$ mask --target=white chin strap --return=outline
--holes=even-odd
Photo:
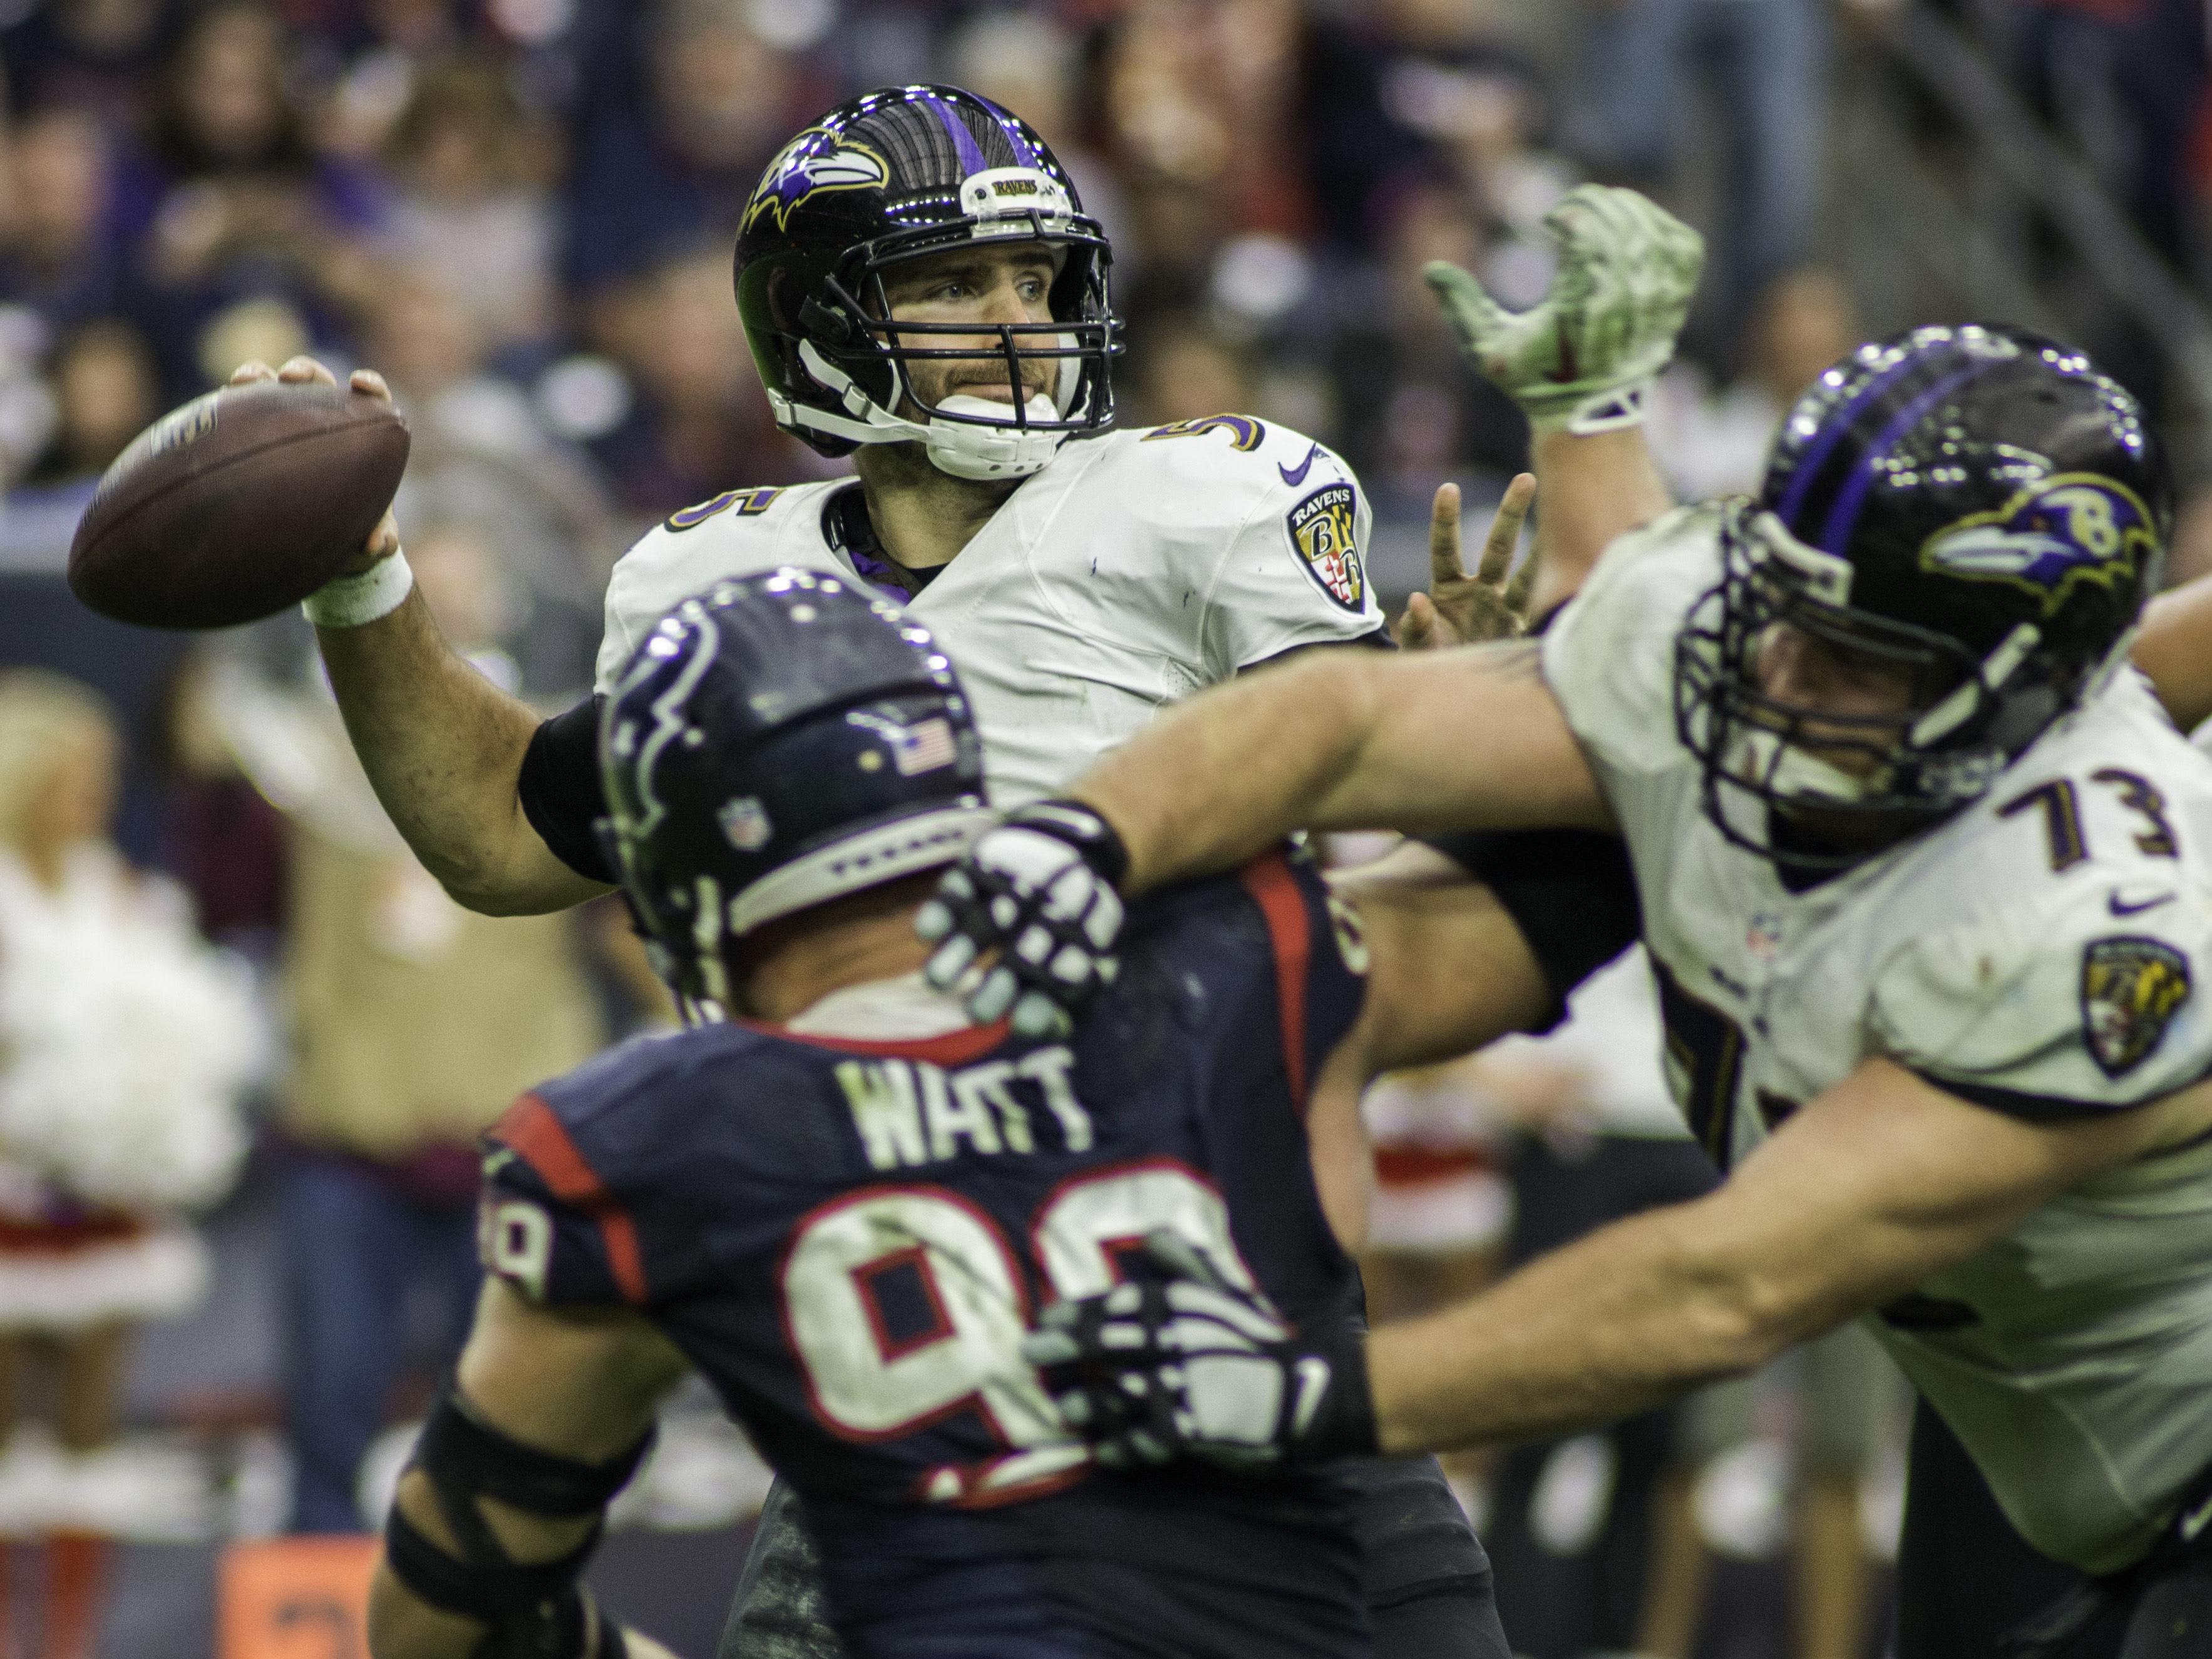
[[[1811,753],[1785,743],[1776,732],[1754,729],[1737,734],[1729,765],[1736,776],[1748,780],[1764,777],[1772,792],[1790,800],[1844,804],[1855,803],[1886,781],[1886,768],[1863,777],[1856,775]]]
[[[945,398],[939,406],[947,413],[981,417],[990,424],[974,424],[965,421],[910,421],[887,410],[808,342],[800,344],[800,362],[818,383],[836,392],[847,413],[840,415],[803,405],[772,392],[769,398],[778,422],[860,444],[921,441],[933,465],[952,477],[980,481],[1024,477],[1045,466],[1071,433],[1012,424],[1010,404],[960,392]],[[1030,422],[1055,422],[1065,418],[1060,402],[1041,392],[1030,395],[1023,411]],[[1079,375],[1073,360],[1063,360],[1060,379],[1064,398]],[[895,383],[894,403],[902,386]]]

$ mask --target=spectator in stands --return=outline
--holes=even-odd
[[[27,307],[52,334],[92,317],[118,313],[127,301],[127,204],[120,200],[112,141],[94,115],[82,109],[52,105],[26,117],[12,130],[5,155],[5,215],[0,221],[0,301]]]
[[[30,485],[73,485],[86,493],[128,443],[161,412],[155,367],[145,342],[130,325],[111,319],[90,322],[64,338],[54,355],[51,375],[56,415],[50,446],[31,469],[26,481]]]
[[[1305,36],[1302,12],[1291,0],[1260,0],[1237,6],[1211,5],[1198,0],[1158,0],[1123,12],[1106,33],[1100,51],[1099,84],[1103,140],[1120,170],[1141,283],[1126,295],[1132,314],[1188,305],[1204,294],[1216,252],[1238,235],[1262,234],[1297,244],[1311,234],[1316,222],[1298,112]]]
[[[198,387],[210,376],[199,350],[201,331],[229,307],[243,301],[276,299],[302,317],[314,338],[333,334],[338,317],[374,292],[377,276],[364,240],[381,218],[384,199],[375,180],[356,167],[317,156],[287,93],[282,27],[274,13],[250,0],[226,0],[197,15],[169,63],[153,149],[162,187],[146,248],[146,264],[157,290],[158,344],[177,390]]]
[[[1351,249],[1366,246],[1377,228],[1377,213],[1404,185],[1437,176],[1455,179],[1490,221],[1531,232],[1572,179],[1550,151],[1553,98],[1541,70],[1503,32],[1495,0],[1382,0],[1336,22],[1319,25],[1308,76],[1306,119],[1311,131],[1311,162],[1326,234]]]
[[[488,349],[544,338],[558,321],[553,291],[555,223],[548,183],[556,155],[551,135],[526,112],[504,66],[480,57],[458,57],[429,65],[415,77],[413,93],[392,135],[386,155],[398,189],[386,241],[394,256],[420,270],[435,273],[470,314],[474,331]]]
[[[84,109],[121,131],[143,131],[150,120],[158,82],[158,66],[167,52],[180,9],[172,0],[51,0],[42,6],[10,9],[19,21],[0,31],[0,61],[9,107],[20,112],[60,106]]]
[[[1776,276],[1808,257],[1819,198],[1828,80],[1828,0],[1598,0],[1587,7],[1589,55],[1580,90],[1579,136],[1589,162],[1613,180],[1663,194],[1672,181],[1681,121],[1702,82],[1709,88],[1725,145],[1722,197],[1703,295],[1706,313],[1718,319],[1739,317]]]
[[[744,204],[774,150],[811,111],[830,101],[788,52],[767,42],[751,27],[739,0],[666,0],[661,6],[637,9],[628,52],[611,64],[585,65],[592,87],[585,105],[570,185],[567,276],[574,287],[587,291],[647,270],[702,240],[733,236]]]
[[[1855,303],[1838,276],[1825,267],[1805,266],[1781,276],[1761,295],[1738,353],[1747,364],[1738,379],[1717,390],[1695,362],[1679,360],[1664,375],[1649,406],[1645,433],[1661,471],[1680,499],[1692,501],[1758,490],[1766,455],[1783,412],[1816,377],[1862,339]]]
[[[1477,210],[1462,187],[1433,179],[1404,185],[1386,210],[1381,264],[1345,294],[1329,350],[1340,420],[1334,439],[1382,512],[1409,517],[1422,514],[1440,483],[1470,472],[1508,476],[1524,466],[1528,440],[1525,419],[1504,396],[1465,365],[1421,270],[1429,261],[1442,259],[1482,274],[1495,293],[1511,294],[1511,277],[1493,261]]]

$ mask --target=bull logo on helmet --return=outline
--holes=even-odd
[[[787,228],[790,214],[811,197],[830,191],[884,187],[890,179],[887,164],[875,150],[823,127],[811,127],[801,131],[771,162],[748,203],[740,228],[749,230],[763,214],[772,216],[778,230]]]
[[[2007,582],[2040,596],[2045,616],[2055,614],[2075,587],[2087,581],[2112,585],[2134,577],[2157,550],[2158,540],[2148,510],[2134,493],[2109,477],[2092,473],[2068,473],[2049,477],[2016,493],[2002,507],[1964,518],[1930,538],[1922,550],[1923,568],[1966,578]]]

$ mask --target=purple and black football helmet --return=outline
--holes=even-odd
[[[959,88],[923,85],[874,90],[839,106],[795,137],[773,160],[745,207],[733,261],[738,310],[779,426],[829,456],[873,441],[921,441],[940,470],[967,478],[1016,478],[1037,471],[1068,437],[1106,427],[1113,416],[1109,360],[1121,348],[1108,283],[1111,253],[1102,227],[1084,214],[1074,183],[1043,140],[1015,114]],[[1050,323],[890,322],[883,274],[895,265],[969,244],[1014,240],[1045,243],[1057,263],[1049,294]],[[1046,360],[1051,392],[1011,405],[957,392],[933,404],[916,396],[908,366],[921,360],[979,359],[1003,365],[1011,387],[1024,386],[1024,361]],[[941,340],[995,336],[987,352]]]
[[[1759,496],[1729,505],[1723,534],[1723,580],[1698,602],[1676,643],[1674,694],[1678,732],[1703,763],[1706,812],[1731,840],[1806,871],[1840,868],[1956,811],[1989,789],[2000,771],[2122,662],[2143,603],[2160,586],[2173,508],[2166,459],[2134,397],[2069,347],[2007,326],[1927,327],[1858,349],[1823,374],[1784,416]],[[1907,671],[1914,690],[1905,718],[1855,719],[1776,699],[1760,690],[1756,665],[1762,639],[1778,623],[1792,626],[1849,657]],[[1808,821],[1837,834],[1791,835]],[[1832,763],[1844,750],[1861,757],[1855,767]]]
[[[981,742],[954,669],[927,629],[895,605],[834,574],[784,568],[723,581],[669,611],[642,640],[601,710],[598,752],[610,814],[598,830],[646,936],[655,965],[691,1017],[731,1012],[725,945],[781,916],[953,861],[994,818],[986,804]]]

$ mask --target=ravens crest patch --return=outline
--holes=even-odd
[[[1333,601],[1350,612],[1363,611],[1366,594],[1364,567],[1356,543],[1356,493],[1353,485],[1340,482],[1318,489],[1298,501],[1287,514],[1286,526],[1294,550],[1313,580]]]
[[[2093,1058],[2107,1077],[2118,1079],[2145,1059],[2158,1047],[2173,1015],[2188,998],[2193,987],[2186,957],[2162,941],[2139,936],[2118,936],[2092,941],[2084,951],[2081,992],[2085,1039]]]

